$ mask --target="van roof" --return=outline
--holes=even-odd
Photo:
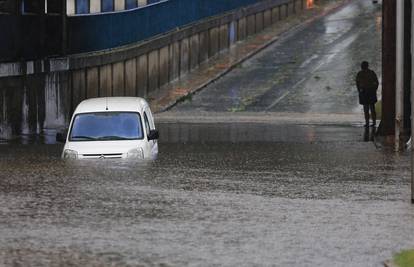
[[[75,111],[75,114],[79,113],[100,112],[123,111],[132,112],[142,112],[143,108],[149,106],[146,100],[142,98],[138,97],[103,97],[99,98],[93,98],[82,101],[77,107]]]

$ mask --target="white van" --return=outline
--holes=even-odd
[[[57,135],[57,140],[66,142],[62,154],[62,158],[67,159],[102,159],[123,158],[146,159],[156,159],[158,152],[158,141],[159,135],[155,127],[153,116],[148,104],[144,99],[135,97],[105,97],[85,100],[78,105],[71,120],[67,136]]]

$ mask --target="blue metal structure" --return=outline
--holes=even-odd
[[[120,12],[103,13],[91,15],[72,16],[68,17],[68,53],[72,54],[96,51],[113,48],[138,42],[174,29],[208,17],[216,15],[241,7],[259,2],[261,0],[234,0],[230,1],[216,0],[167,0],[140,8],[133,9]]]
[[[0,14],[0,61],[9,61],[38,59],[50,56],[56,56],[64,54],[74,54],[104,50],[135,43],[189,24],[205,18],[227,12],[231,10],[256,3],[263,0],[148,0],[148,5],[141,7],[134,7],[133,1],[127,2],[130,9],[113,13],[113,0],[102,0],[102,9],[104,13],[76,15],[72,16],[48,14],[41,13],[42,7],[37,14]],[[83,5],[77,6],[79,12],[84,13],[89,0],[82,0]],[[65,46],[65,52],[61,48]],[[66,44],[61,43],[66,40]]]

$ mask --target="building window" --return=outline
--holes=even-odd
[[[137,7],[137,1],[135,0],[126,0],[126,9],[132,9]]]
[[[11,3],[9,2],[11,1],[5,0],[0,0],[0,13],[7,13],[12,12],[11,8],[9,7]]]
[[[62,9],[62,1],[51,0],[47,0],[47,13],[52,14],[50,13],[57,14],[61,13]]]
[[[89,12],[89,0],[76,0],[76,14],[88,14]]]
[[[40,14],[45,13],[45,1],[43,0],[24,0],[22,3],[22,13]]]
[[[101,8],[102,12],[109,12],[114,11],[114,0],[102,0],[102,6]]]

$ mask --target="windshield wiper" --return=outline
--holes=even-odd
[[[116,136],[103,136],[96,139],[99,140],[132,140],[134,139],[124,137]]]
[[[72,136],[71,139],[81,139],[92,140],[96,140],[96,138],[88,136]]]

